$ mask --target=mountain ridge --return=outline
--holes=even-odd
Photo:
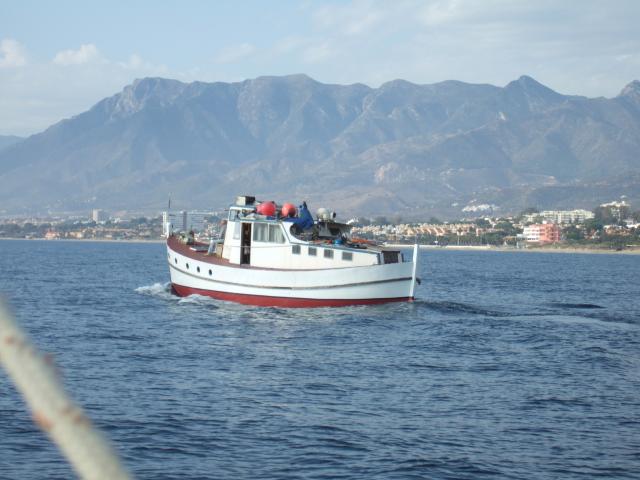
[[[359,83],[348,85],[324,84],[302,74],[279,77],[270,76],[230,83],[183,82],[156,77],[139,79],[80,114],[53,125],[44,131],[0,151],[0,182],[5,185],[0,195],[6,210],[80,210],[92,208],[159,210],[169,195],[184,208],[222,207],[238,193],[251,191],[265,198],[304,199],[329,205],[339,202],[345,212],[362,214],[399,212],[409,216],[423,212],[456,217],[468,203],[494,201],[504,213],[528,206],[530,192],[551,187],[572,189],[605,181],[615,185],[623,177],[640,171],[640,81],[632,81],[613,99],[563,95],[524,75],[503,87],[450,80],[421,86],[398,78],[374,88]],[[590,205],[574,205],[589,208],[604,200],[596,188]],[[640,199],[640,182],[637,189],[626,187],[633,199]],[[583,191],[575,201],[586,202]]]

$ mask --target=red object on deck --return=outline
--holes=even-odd
[[[234,302],[249,305],[272,307],[306,308],[313,307],[339,307],[357,305],[363,305],[380,304],[394,302],[410,302],[415,301],[413,297],[384,298],[364,299],[318,299],[304,298],[278,297],[244,294],[207,290],[184,286],[173,283],[172,286],[173,291],[179,296],[184,297],[195,294],[211,297],[215,299]]]
[[[291,203],[286,203],[282,206],[281,213],[283,217],[295,217],[297,212],[296,206]]]
[[[261,215],[270,216],[275,216],[276,210],[276,205],[273,201],[269,201],[267,202],[263,202],[259,204],[256,210],[257,213]]]

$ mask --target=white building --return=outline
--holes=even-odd
[[[163,237],[168,237],[175,227],[176,221],[176,214],[165,211],[162,212]]]
[[[588,219],[594,218],[594,213],[590,211],[582,209],[578,209],[574,210],[551,210],[525,215],[525,222],[533,222],[541,220],[558,224],[584,223]]]
[[[92,221],[99,223],[105,222],[109,220],[109,216],[107,212],[103,210],[99,209],[93,209],[92,212]]]
[[[205,228],[205,218],[211,215],[211,212],[199,211],[191,211],[187,212],[184,212],[184,223],[185,231],[192,230],[195,232],[204,232]]]
[[[601,204],[600,207],[605,209],[609,209],[609,210],[613,216],[618,218],[618,220],[623,220],[623,217],[629,212],[630,204],[623,200],[620,201],[615,201],[607,203]]]
[[[172,231],[185,232],[192,230],[197,233],[205,231],[205,217],[212,215],[212,212],[198,211],[191,211],[169,212],[165,211],[162,212],[163,222],[163,236],[167,237]]]

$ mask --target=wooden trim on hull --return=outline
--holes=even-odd
[[[195,294],[211,297],[216,299],[234,302],[249,305],[272,307],[302,308],[323,307],[337,307],[355,305],[363,305],[380,304],[394,302],[410,302],[415,299],[411,297],[384,298],[364,299],[323,299],[283,297],[265,296],[233,293],[201,289],[184,286],[172,283],[172,288],[173,292],[182,297]]]

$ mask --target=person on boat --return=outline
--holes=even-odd
[[[289,222],[293,224],[293,230],[295,234],[299,234],[306,230],[313,228],[314,224],[313,218],[307,207],[306,200],[299,207],[298,217],[287,218],[283,221]]]

